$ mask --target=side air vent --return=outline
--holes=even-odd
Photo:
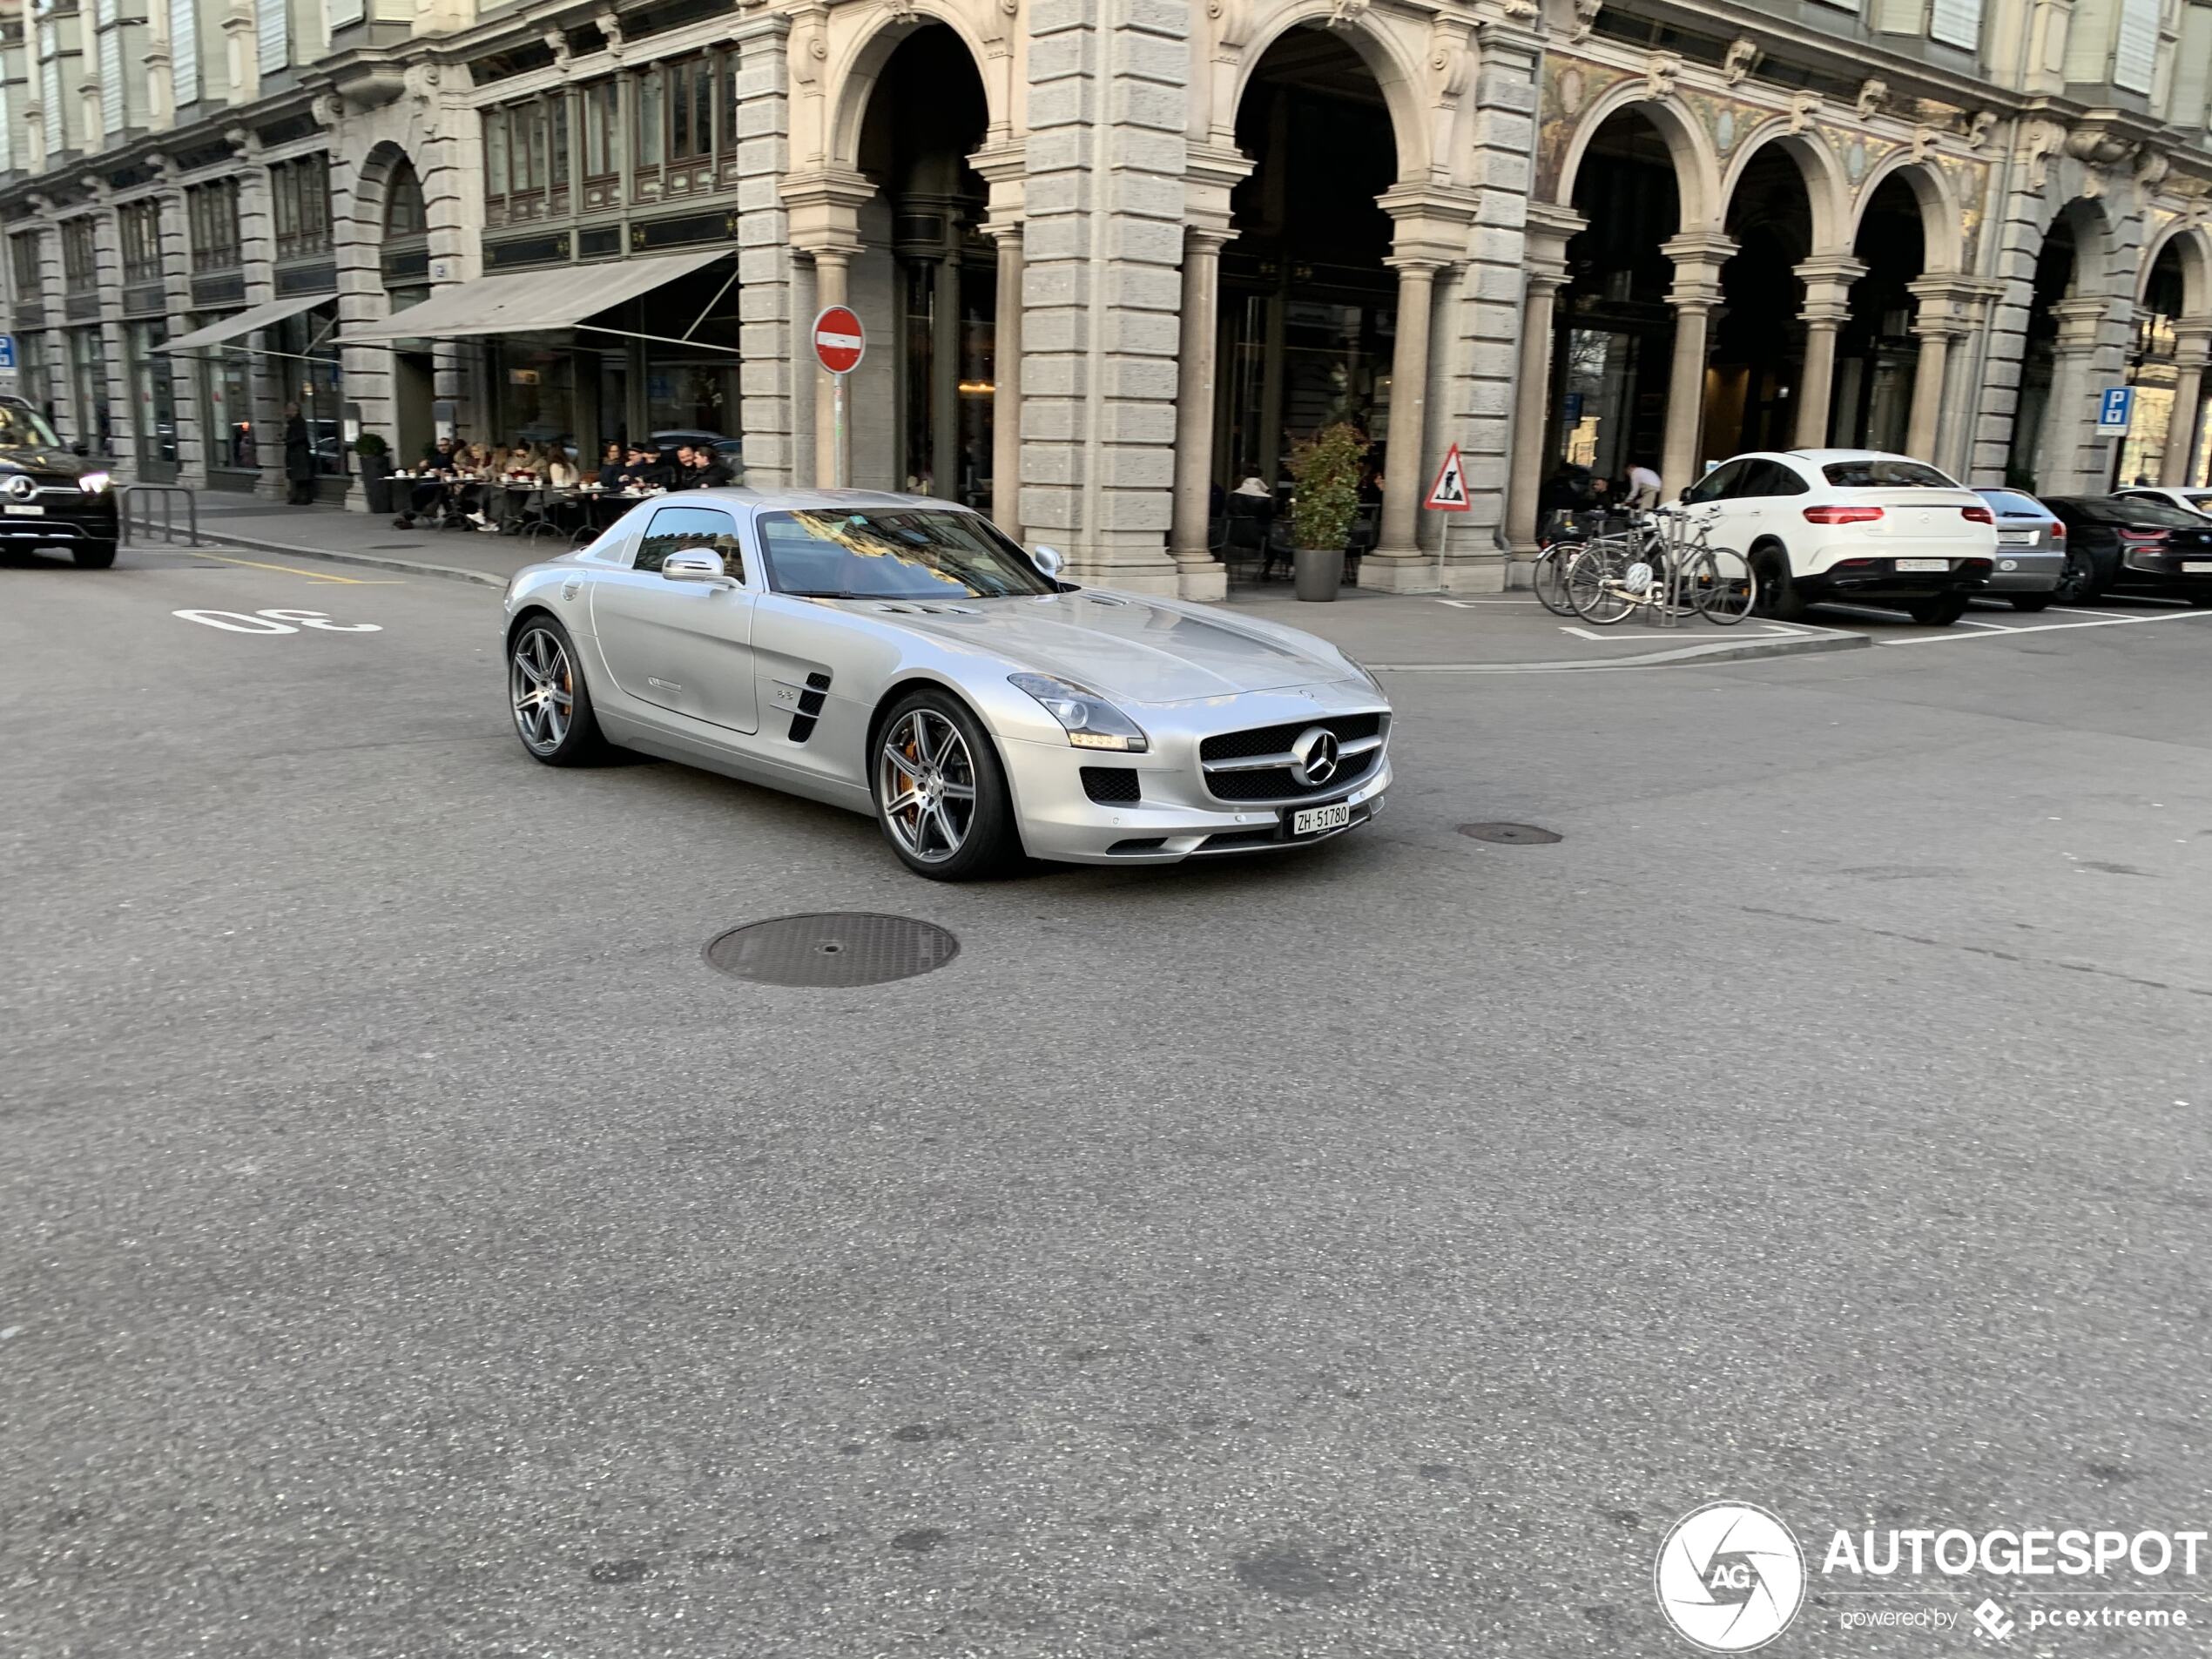
[[[1118,598],[1096,594],[1087,594],[1085,597],[1089,604],[1114,608],[1125,608],[1126,602]]]
[[[1086,795],[1091,801],[1100,804],[1125,804],[1137,802],[1141,798],[1140,775],[1135,769],[1123,767],[1084,766],[1080,769],[1082,781]]]
[[[790,740],[795,744],[804,744],[810,738],[825,704],[826,691],[833,681],[827,672],[815,671],[808,673],[806,686],[800,692],[789,732]]]

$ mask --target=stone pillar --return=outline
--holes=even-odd
[[[1399,271],[1382,518],[1378,545],[1361,563],[1360,585],[1407,592],[1435,583],[1418,543],[1420,506],[1424,483],[1426,410],[1434,281],[1441,263],[1431,260],[1393,256],[1388,262]]]
[[[1671,496],[1702,475],[1701,442],[1703,389],[1711,314],[1720,303],[1719,270],[1735,251],[1735,243],[1723,237],[1687,233],[1661,246],[1675,267],[1675,281],[1668,297],[1676,319],[1660,474],[1665,495]]]
[[[1915,324],[1919,344],[1913,392],[1910,409],[1905,445],[1908,455],[1933,463],[1939,441],[1939,426],[1943,407],[1948,354],[1952,334],[1948,323]]]
[[[814,273],[815,300],[805,316],[793,316],[792,358],[812,388],[814,475],[816,487],[830,487],[840,475],[851,482],[851,414],[849,409],[842,456],[834,442],[833,377],[814,360],[811,326],[814,316],[828,306],[849,304],[850,263],[861,253],[859,212],[875,195],[874,187],[860,174],[830,169],[816,169],[785,179],[779,191],[787,219],[791,247],[810,258]],[[896,351],[886,319],[871,349]]]
[[[2194,475],[2208,348],[2212,346],[2212,320],[2184,320],[2175,324],[2177,381],[2166,435],[2158,482],[2169,487],[2193,485],[2200,482]]]
[[[1829,436],[1838,335],[1850,318],[1850,287],[1867,269],[1862,263],[1842,254],[1811,258],[1795,267],[1795,273],[1807,287],[1802,316],[1807,327],[1804,361],[1800,381],[1793,442],[1799,448],[1825,447]]]
[[[775,183],[790,170],[790,69],[786,47],[792,21],[786,14],[752,12],[733,24],[727,37],[737,51],[737,144],[740,416],[746,480],[757,484],[795,483],[794,379],[806,358],[793,352],[795,266],[785,208]]]
[[[2061,300],[2051,307],[2058,329],[2048,398],[2035,455],[2035,488],[2044,494],[2101,493],[2107,482],[2099,460],[2106,455],[2107,442],[2095,435],[2093,374],[2111,302],[2100,297]]]
[[[1211,553],[1210,543],[1215,405],[1219,253],[1226,237],[1211,229],[1194,228],[1186,232],[1181,287],[1180,359],[1177,406],[1173,512],[1170,546],[1177,568],[1179,597],[1215,601],[1226,596],[1225,568]]]
[[[995,314],[991,517],[999,529],[1017,542],[1023,538],[1020,512],[1022,332],[1024,260],[1022,227],[1019,223],[985,226],[996,244],[997,282]]]
[[[1551,433],[1549,418],[1555,310],[1558,292],[1566,281],[1565,250],[1568,242],[1583,223],[1579,215],[1552,213],[1549,222],[1539,221],[1540,208],[1533,208],[1526,235],[1526,297],[1521,318],[1514,412],[1514,435],[1507,499],[1507,535],[1515,550],[1533,550],[1538,538],[1538,502]]]
[[[931,413],[931,494],[941,500],[960,499],[962,448],[961,439],[961,318],[962,307],[960,258],[953,252],[939,260],[933,289],[930,406]]]
[[[829,488],[851,484],[851,421],[849,407],[840,432],[835,395],[835,377],[815,362],[812,340],[806,332],[811,318],[800,322],[799,348],[812,365],[816,385],[814,399],[816,487]],[[824,247],[813,253],[816,278],[816,311],[848,303],[849,250]]]

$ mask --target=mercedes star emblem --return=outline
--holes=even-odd
[[[1291,746],[1293,776],[1302,786],[1315,786],[1325,785],[1336,774],[1340,764],[1339,741],[1327,727],[1313,726],[1301,732]]]
[[[35,481],[27,475],[17,473],[6,478],[4,488],[8,495],[20,499],[27,497],[34,493],[36,487]]]

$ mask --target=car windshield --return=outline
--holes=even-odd
[[[1841,488],[1913,488],[1958,489],[1954,482],[1932,467],[1906,459],[1886,457],[1865,457],[1825,463],[1822,472],[1828,484]]]
[[[1978,491],[2000,515],[2042,519],[2047,516],[2041,503],[2015,491],[1984,489]]]
[[[59,448],[59,439],[40,415],[24,405],[0,404],[0,449]]]
[[[2121,525],[2169,528],[2205,529],[2205,516],[2161,501],[2136,496],[2118,496],[2081,501],[2077,509],[2093,522]]]
[[[1039,595],[1056,590],[1015,544],[977,514],[925,509],[824,509],[778,512],[761,516],[757,524],[771,582],[776,590],[803,597],[936,600]]]

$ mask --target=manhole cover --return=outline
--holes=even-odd
[[[711,967],[732,976],[759,982],[794,987],[837,988],[871,985],[923,974],[947,965],[960,948],[954,934],[930,923],[893,915],[830,913],[786,917],[742,926],[719,936],[709,943],[705,954]]]
[[[1487,842],[1507,844],[1546,844],[1561,842],[1563,838],[1558,833],[1534,826],[1501,822],[1468,823],[1459,826],[1459,833],[1472,839]]]

